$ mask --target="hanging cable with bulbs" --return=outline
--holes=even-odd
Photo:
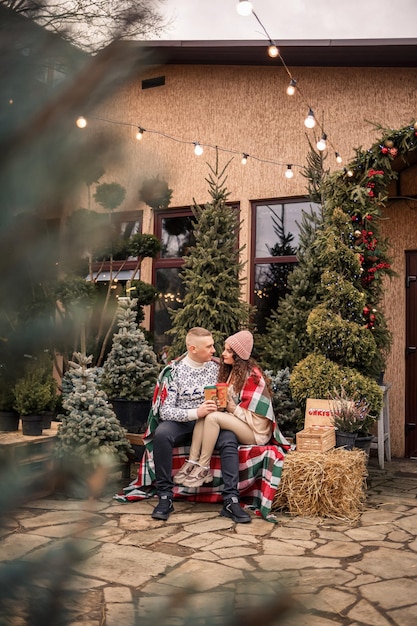
[[[249,157],[254,161],[265,163],[282,167],[286,167],[291,169],[291,175],[288,175],[288,168],[285,172],[285,178],[292,178],[294,174],[292,167],[301,169],[305,166],[294,163],[290,165],[285,162],[278,161],[261,157],[234,149],[221,147],[214,145],[197,141],[185,140],[168,134],[164,132],[145,128],[136,124],[106,118],[97,116],[87,116],[80,115],[76,120],[76,126],[81,129],[85,129],[88,124],[88,120],[96,120],[111,124],[120,125],[136,129],[136,139],[140,141],[145,133],[158,135],[167,139],[175,142],[194,146],[194,155],[201,156],[204,152],[204,148],[209,148],[221,152],[232,154],[238,154],[242,155],[241,162],[244,166],[248,161]]]
[[[317,120],[313,109],[304,96],[297,81],[286,64],[278,48],[258,16],[253,9],[252,2],[245,0],[238,0],[237,11],[241,16],[253,15],[261,27],[268,41],[268,55],[272,58],[279,58],[281,63],[289,77],[290,81],[285,92],[291,97],[297,92],[305,104],[308,111],[304,124],[306,128],[311,129],[318,127],[322,134],[316,145],[317,149],[323,153],[329,146],[333,148],[336,161],[339,165],[343,162],[339,152],[335,150],[321,124]],[[141,141],[145,132],[159,135],[173,141],[194,146],[194,152],[196,156],[202,156],[205,147],[228,153],[242,155],[241,162],[245,166],[250,158],[255,161],[286,167],[284,175],[288,180],[294,176],[294,168],[303,169],[304,166],[294,163],[282,162],[251,155],[240,150],[225,148],[197,141],[184,140],[160,131],[147,129],[139,125],[95,116],[89,116],[90,119],[98,120],[109,123],[133,127],[136,129],[136,140]],[[87,117],[80,115],[75,122],[79,129],[84,129],[87,125]],[[346,170],[348,177],[351,173]]]
[[[297,81],[293,76],[290,70],[286,64],[275,42],[271,37],[256,12],[254,11],[252,2],[248,0],[239,0],[236,9],[238,14],[244,17],[253,15],[262,29],[269,43],[267,48],[268,54],[271,58],[279,58],[290,79],[290,82],[286,89],[286,93],[291,96],[298,92],[298,93],[308,109],[308,114],[303,124],[309,129],[313,129],[317,125],[322,134],[316,145],[319,151],[323,151],[327,149],[328,145],[332,147],[338,164],[342,163],[342,158],[340,154],[334,147],[327,136],[322,125],[317,122],[313,109],[304,96]]]

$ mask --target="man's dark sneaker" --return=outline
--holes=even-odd
[[[166,495],[164,496],[160,496],[158,505],[155,508],[152,513],[152,518],[159,520],[167,520],[171,512],[175,511],[174,510],[172,498]]]
[[[221,510],[220,515],[226,517],[230,518],[237,523],[250,523],[252,520],[250,515],[240,506],[239,501],[237,497],[233,497],[224,501],[223,509]]]

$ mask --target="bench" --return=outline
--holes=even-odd
[[[284,452],[276,443],[262,446],[254,445],[242,445],[238,447],[239,459],[239,490],[241,501],[266,519],[271,518],[271,508],[281,476],[284,459]],[[145,450],[138,467],[137,477],[114,498],[122,502],[131,502],[155,496],[156,492],[154,479],[155,475],[152,454]],[[194,489],[174,485],[174,499],[184,499],[195,502],[222,502],[223,482],[221,470],[220,456],[216,451],[212,457],[210,466],[213,473],[213,482]],[[177,473],[189,455],[189,446],[184,446],[173,449],[173,476]]]

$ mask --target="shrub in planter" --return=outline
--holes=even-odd
[[[13,388],[14,398],[14,407],[22,419],[23,434],[39,435],[42,434],[43,424],[43,414],[54,407],[56,398],[57,384],[52,375],[52,361],[48,355],[42,355],[39,359],[35,358],[29,362],[26,366],[24,374],[19,378]]]
[[[136,312],[137,300],[129,298],[120,298],[118,312],[118,331],[113,337],[112,347],[104,364],[99,386],[106,394],[112,404],[121,423],[130,432],[144,432],[154,389],[160,367],[157,361],[157,356],[146,340],[143,332],[138,326],[136,320]]]
[[[326,399],[332,396],[336,390],[344,389],[347,396],[365,401],[369,407],[369,413],[374,421],[379,414],[382,404],[382,391],[376,381],[363,375],[353,368],[339,366],[321,354],[311,354],[296,365],[291,373],[290,386],[293,397],[304,410],[307,398],[322,398]]]
[[[77,478],[76,484],[70,482],[73,495],[85,497],[92,487],[90,477],[95,476],[100,484],[95,487],[99,492],[104,485],[109,469],[117,463],[128,460],[128,454],[134,453],[126,436],[126,431],[120,424],[104,392],[98,388],[96,368],[90,367],[92,356],[87,357],[79,353],[74,353],[74,360],[69,362],[70,368],[66,377],[70,382],[63,404],[65,413],[59,416],[60,420],[54,452],[54,456],[60,463],[61,470],[71,478]]]

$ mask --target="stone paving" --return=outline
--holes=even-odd
[[[220,505],[175,502],[175,511],[166,522],[152,520],[150,516],[155,500],[123,504],[112,499],[113,492],[98,500],[79,501],[50,496],[24,504],[7,522],[1,533],[0,561],[32,561],[71,538],[82,548],[83,559],[75,563],[69,585],[76,595],[72,607],[72,626],[105,626],[209,624],[231,624],[231,616],[238,617],[237,624],[281,624],[285,626],[326,626],[332,624],[382,626],[409,626],[417,621],[417,461],[394,460],[379,471],[375,459],[370,458],[367,499],[363,513],[357,522],[294,517],[278,513],[278,524],[273,524],[255,516],[251,524],[240,525],[219,515]],[[23,620],[6,623],[24,625]]]

